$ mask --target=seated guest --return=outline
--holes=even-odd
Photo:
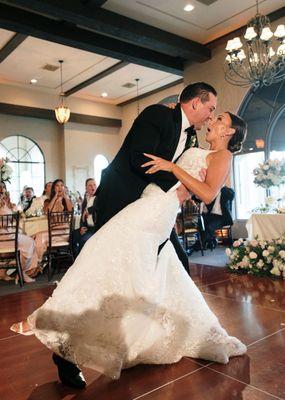
[[[50,181],[46,183],[44,187],[44,190],[41,197],[42,197],[43,201],[43,202],[48,199],[50,199],[52,183],[54,183]]]
[[[24,212],[28,210],[30,207],[33,201],[33,200],[36,196],[34,195],[34,191],[32,187],[26,187],[23,192],[23,200],[21,201],[22,207]]]
[[[82,204],[82,212],[80,222],[80,228],[73,232],[73,249],[75,257],[79,254],[86,241],[95,233],[95,228],[94,226],[96,221],[95,200],[96,196],[95,195],[97,187],[94,178],[88,178],[85,183],[85,197]]]
[[[69,198],[66,194],[63,180],[57,178],[52,184],[51,190],[50,199],[45,200],[44,205],[44,213],[47,214],[49,210],[51,212],[55,212],[72,211],[73,206]],[[36,247],[39,260],[42,261],[43,255],[47,249],[48,243],[48,231],[43,231],[45,232],[40,232],[36,234],[35,239]],[[65,227],[63,227],[63,235],[65,232]],[[58,237],[58,240],[62,240],[62,238]]]
[[[34,282],[34,279],[31,278],[34,274],[38,272],[38,259],[36,250],[34,240],[30,237],[19,232],[18,239],[18,247],[20,251],[20,258],[21,264],[23,271],[23,278],[26,283]],[[11,203],[10,199],[9,194],[6,190],[6,187],[4,183],[0,183],[0,215],[11,214],[15,211],[17,211],[15,205]],[[6,275],[4,270],[0,270],[0,279],[9,280],[12,279]],[[10,246],[9,242],[0,242],[0,245],[2,249]],[[3,227],[1,229],[2,233],[6,233],[7,230],[7,236],[5,235],[6,238],[9,238],[9,231]]]
[[[217,243],[215,236],[215,232],[216,230],[228,225],[233,225],[233,220],[231,215],[232,203],[235,194],[234,190],[228,187],[224,186],[216,198],[211,204],[205,205],[205,203],[201,203],[201,207],[203,219],[204,219],[205,231],[201,233],[202,240],[204,248],[214,248]]]

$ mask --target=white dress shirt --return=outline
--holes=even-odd
[[[87,208],[92,207],[94,202],[95,196],[91,196],[87,198],[87,202],[86,209],[89,209]],[[88,214],[87,221],[87,226],[92,227],[94,226],[94,223],[93,219],[92,214]]]
[[[187,138],[187,132],[185,132],[185,128],[186,130],[190,125],[188,120],[182,108],[181,107],[182,121],[180,137],[176,150],[172,159],[172,161],[174,161],[180,156],[183,151],[184,150]]]
[[[174,156],[173,155],[172,161],[174,161],[180,156],[183,151],[184,150],[187,138],[187,132],[185,132],[185,128],[186,130],[190,125],[188,120],[182,108],[181,107],[182,121],[180,137]],[[173,187],[169,189],[169,191],[173,191],[177,189],[181,184],[181,183],[179,180]]]

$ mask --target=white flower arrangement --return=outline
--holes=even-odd
[[[280,160],[276,159],[274,160],[270,160],[258,165],[260,166],[253,170],[254,177],[255,175],[254,182],[255,184],[264,188],[269,188],[273,186],[279,186],[285,183],[285,160]]]
[[[36,197],[38,198],[34,198],[31,205],[25,213],[24,213],[27,218],[44,215],[43,214],[43,204],[44,206],[43,198],[41,197]]]
[[[12,177],[13,170],[8,164],[9,160],[6,158],[1,158],[0,161],[0,181],[3,182],[9,182],[10,184],[11,175]]]
[[[258,240],[257,238],[251,241],[241,239],[234,241],[232,249],[228,248],[226,249],[226,253],[229,258],[229,263],[226,265],[231,272],[247,273],[259,276],[275,276],[285,278],[285,236],[282,237],[271,241]]]

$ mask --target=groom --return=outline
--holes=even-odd
[[[158,104],[149,106],[136,118],[119,151],[109,166],[103,171],[100,185],[96,192],[96,206],[97,219],[95,229],[97,230],[122,209],[139,198],[147,185],[152,182],[159,186],[162,190],[167,191],[177,183],[177,179],[170,172],[160,171],[155,174],[145,174],[145,169],[140,166],[148,161],[143,153],[153,154],[170,161],[176,161],[185,150],[190,147],[190,143],[196,135],[193,126],[198,130],[207,122],[216,108],[217,98],[216,90],[211,86],[203,82],[197,82],[184,88],[180,96],[180,101],[174,109]],[[83,376],[78,367],[54,354],[53,359],[58,368],[60,380],[67,385],[78,388],[83,388],[86,384]],[[177,254],[185,269],[189,270],[188,258],[181,246],[174,229],[171,234],[170,239],[174,246]],[[177,195],[181,205],[189,194],[184,186],[180,185],[177,190]]]
[[[156,184],[166,192],[177,183],[177,179],[169,172],[161,171],[151,175],[145,174],[145,169],[140,166],[149,160],[142,153],[154,154],[167,160],[176,161],[185,150],[189,148],[194,136],[197,140],[194,128],[199,129],[208,121],[216,107],[217,99],[217,93],[213,87],[203,82],[197,82],[184,88],[180,96],[180,101],[174,109],[158,104],[149,106],[136,118],[119,151],[110,165],[103,171],[100,185],[97,190],[96,206],[97,216],[96,231],[111,218],[126,206],[139,198],[147,185],[152,182]],[[189,273],[189,266],[187,254],[183,250],[173,229],[170,239],[173,244],[177,254],[185,269]],[[177,190],[177,194],[181,205],[189,194],[182,184]]]

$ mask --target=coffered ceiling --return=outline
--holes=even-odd
[[[45,92],[58,93],[60,89],[59,59],[64,60],[63,69],[64,92],[69,96],[77,97],[119,105],[137,96],[136,78],[138,78],[139,96],[182,81],[184,61],[200,63],[211,58],[211,50],[206,44],[246,24],[247,20],[255,14],[255,0],[243,0],[239,2],[232,0],[109,0],[60,0],[0,0],[0,82],[25,87],[31,87],[30,79],[37,79],[37,83],[32,87]],[[273,15],[275,19],[285,15],[284,0],[260,0],[260,12]],[[184,6],[190,3],[194,6],[193,12],[184,12]],[[103,92],[107,93],[108,97],[102,97]]]

